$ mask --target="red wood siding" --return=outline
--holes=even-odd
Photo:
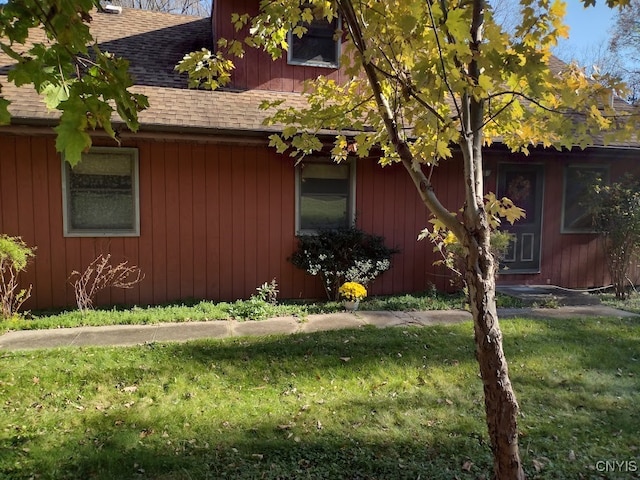
[[[99,253],[111,253],[114,261],[127,261],[140,266],[147,277],[135,289],[104,291],[97,300],[103,304],[155,304],[192,298],[230,301],[251,296],[258,285],[276,278],[283,298],[321,298],[324,294],[319,280],[293,267],[288,259],[295,248],[295,174],[292,160],[267,147],[143,140],[129,141],[125,145],[139,149],[140,237],[112,238],[69,238],[63,237],[61,165],[52,136],[38,137],[1,135],[0,145],[0,232],[23,237],[28,244],[37,246],[36,257],[20,280],[34,285],[33,296],[27,308],[36,309],[74,305],[74,295],[67,279],[73,270],[83,270]],[[384,236],[388,245],[401,250],[393,257],[392,268],[370,287],[373,294],[388,294],[450,288],[451,275],[444,267],[432,265],[437,258],[429,241],[415,241],[420,231],[428,225],[429,216],[407,174],[399,164],[383,168],[371,160],[358,160],[356,168],[356,203],[357,225],[363,230]],[[545,165],[545,183],[541,274],[529,275],[500,275],[499,283],[521,284],[555,284],[567,287],[591,287],[608,283],[607,271],[595,235],[560,234],[563,168],[568,157],[546,155],[537,159]],[[458,210],[464,185],[458,180],[462,162],[453,160],[441,164],[433,173],[434,188],[449,211]],[[640,175],[637,159],[612,159],[611,178],[631,170]],[[488,154],[488,189],[495,189],[495,174],[499,161],[514,161],[514,157]],[[603,163],[603,157],[571,157],[576,163]]]
[[[544,164],[544,191],[540,274],[499,274],[498,284],[545,285],[557,285],[567,288],[588,288],[609,285],[609,276],[599,237],[593,234],[561,233],[564,169],[566,164],[609,164],[611,181],[619,179],[626,171],[640,177],[640,155],[631,151],[595,149],[568,153],[537,153],[528,157],[510,154],[487,154],[488,166],[493,171],[487,185],[495,191],[495,175],[500,162],[512,163],[516,161],[540,163]]]
[[[314,79],[322,75],[339,82],[346,80],[344,74],[338,69],[319,67],[308,67],[297,65],[288,65],[285,51],[284,57],[273,61],[270,56],[260,50],[247,47],[245,57],[234,60],[235,68],[232,73],[232,80],[229,88],[242,90],[251,89],[256,89],[287,92],[301,92],[305,80]],[[246,13],[253,15],[257,14],[259,1],[255,0],[235,0],[231,2],[215,2],[213,20],[214,44],[219,38],[233,39],[241,41],[248,36],[247,29],[236,32],[231,20],[232,13]]]
[[[249,297],[261,283],[277,279],[283,297],[317,297],[323,294],[320,284],[291,265],[288,259],[295,247],[294,225],[294,171],[292,160],[264,147],[153,141],[137,141],[126,144],[139,150],[140,237],[88,238],[63,237],[61,159],[55,151],[53,137],[38,137],[2,135],[0,155],[0,232],[20,236],[30,245],[37,247],[35,259],[21,279],[24,285],[33,284],[35,290],[27,308],[38,309],[75,305],[73,291],[67,280],[73,270],[82,270],[100,253],[111,253],[114,262],[126,260],[141,267],[146,277],[135,289],[103,291],[97,299],[100,304],[155,304],[191,298],[230,300]]]

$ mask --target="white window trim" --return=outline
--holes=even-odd
[[[567,198],[566,199],[567,177],[567,173],[569,169],[583,168],[586,169],[605,169],[607,177],[606,181],[608,182],[610,177],[610,165],[606,164],[593,164],[571,163],[566,165],[563,170],[562,196],[561,217],[561,234],[592,234],[599,233],[594,230],[588,229],[577,229],[565,228],[565,210]]]
[[[295,231],[297,236],[302,235],[317,235],[319,230],[313,229],[301,229],[301,167],[303,162],[295,166]],[[349,163],[349,194],[347,202],[349,226],[354,226],[355,222],[356,202],[355,203],[356,193],[356,163],[355,159],[349,159],[344,161]],[[332,160],[322,157],[307,157],[310,162],[321,163],[330,163]]]
[[[335,44],[336,62],[314,61],[313,60],[305,61],[297,60],[293,58],[293,33],[290,29],[287,34],[287,42],[288,46],[287,53],[287,63],[290,65],[315,67],[335,69],[340,68],[340,63],[341,47],[342,39],[338,38],[334,40]],[[338,15],[337,22],[337,26],[336,31],[341,31],[342,26],[341,17]]]
[[[68,207],[69,203],[67,184],[67,174],[66,161],[64,155],[62,157],[62,191],[63,223],[63,231],[64,237],[140,237],[140,209],[139,186],[139,157],[137,148],[115,147],[92,147],[89,153],[110,153],[112,152],[128,154],[133,160],[132,183],[134,206],[134,216],[133,229],[129,230],[71,230]]]

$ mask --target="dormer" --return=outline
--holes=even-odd
[[[301,92],[304,80],[316,78],[322,75],[339,82],[344,78],[338,66],[342,48],[341,40],[335,38],[335,32],[341,28],[339,18],[331,22],[319,19],[306,24],[307,33],[300,38],[289,31],[288,37],[289,51],[279,59],[274,62],[268,54],[248,47],[244,58],[234,60],[235,67],[229,89],[238,90],[250,90],[255,89],[288,92]],[[220,38],[243,40],[247,35],[246,31],[236,32],[231,20],[232,13],[256,15],[259,10],[259,0],[215,0],[212,11],[212,20],[214,43]]]
[[[301,25],[307,28],[307,32],[301,38],[289,31],[287,40],[289,47],[287,54],[287,60],[290,65],[296,65],[322,67],[329,68],[339,68],[339,60],[341,52],[341,40],[336,37],[336,33],[340,28],[340,23],[337,18],[330,22],[325,19],[315,19],[310,23],[302,23]]]

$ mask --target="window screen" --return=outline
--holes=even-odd
[[[319,66],[334,67],[338,66],[340,44],[339,40],[333,39],[338,27],[339,20],[334,19],[331,23],[324,19],[318,19],[311,22],[303,24],[308,30],[301,38],[289,31],[289,63],[295,64]]]
[[[81,162],[72,168],[68,163],[64,161],[65,225],[65,233],[69,235],[137,235],[139,230],[137,187],[137,152],[133,149],[95,149],[83,156]]]
[[[353,219],[351,196],[352,184],[351,165],[346,163],[337,164],[336,163],[306,163],[299,166],[298,178],[299,183],[298,190],[299,194],[298,207],[298,231],[311,231],[323,229],[333,229],[350,227]]]
[[[584,233],[593,232],[592,217],[587,209],[589,196],[593,185],[599,179],[606,183],[608,182],[609,174],[607,166],[581,165],[570,165],[565,168],[564,177],[563,207],[562,216],[562,232],[567,233]]]

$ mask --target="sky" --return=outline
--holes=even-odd
[[[608,30],[613,26],[615,14],[617,10],[607,7],[603,0],[598,0],[595,7],[584,8],[582,2],[578,0],[566,0],[567,6],[567,13],[565,17],[565,22],[570,26],[569,39],[561,41],[558,48],[563,57],[567,54],[573,53],[579,56],[587,49],[608,43]]]

